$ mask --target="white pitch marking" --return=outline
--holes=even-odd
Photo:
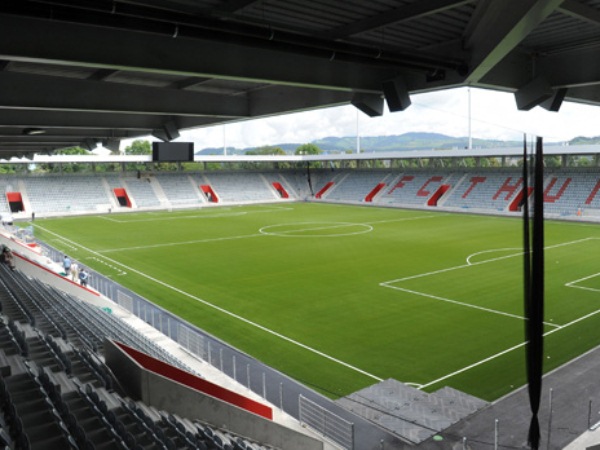
[[[470,255],[466,258],[467,265],[473,265],[476,263],[471,263],[471,258],[484,254],[504,251],[508,251],[521,250],[518,248],[499,248],[501,249],[496,249],[486,250],[474,253]],[[522,251],[517,254],[518,255],[522,255],[523,253]]]
[[[275,205],[253,205],[251,206],[246,206],[250,208],[254,207],[258,209],[262,209],[262,210],[258,212],[265,212],[286,211],[293,211],[294,209],[295,208]]]
[[[75,251],[79,249],[78,248],[68,243],[61,239],[56,239],[53,241],[62,243],[62,244],[70,249]]]
[[[106,219],[114,222],[127,224],[128,223],[155,222],[158,221],[166,221],[189,219],[200,219],[211,218],[228,217],[232,217],[241,216],[249,213],[241,210],[240,212],[236,212],[217,214],[203,214],[183,216],[171,217],[162,217],[126,220]]]
[[[448,216],[448,214],[437,214],[435,215],[428,215],[420,216],[408,217],[396,219],[383,220],[379,221],[369,222],[367,223],[371,225],[377,224],[388,223],[398,222],[409,221],[425,219],[436,218],[446,216]]]
[[[264,233],[267,234],[274,234],[279,236],[291,233],[310,231],[316,231],[335,228],[342,228],[352,226],[360,226],[369,227],[368,231],[357,233],[351,233],[351,235],[356,234],[363,234],[372,231],[373,229],[372,225],[378,224],[408,221],[433,218],[439,217],[447,214],[441,215],[431,215],[403,218],[361,223],[359,222],[341,222],[336,225],[333,225],[325,227],[300,229],[297,230],[285,231],[278,233]],[[289,225],[291,224],[279,224],[277,225],[273,225],[261,228],[259,231],[263,234],[263,230],[278,226]],[[340,234],[336,235],[328,235],[323,237],[329,237],[346,236],[349,234]],[[323,222],[308,222],[311,223],[325,223]],[[306,236],[310,238],[314,236]],[[297,235],[292,237],[298,237]]]
[[[464,367],[451,373],[432,381],[422,385],[420,389],[423,389],[452,377],[459,374],[469,370],[480,365],[490,361],[510,352],[519,348],[525,345],[525,342],[523,342],[486,358],[472,364]]]
[[[354,371],[378,381],[383,381],[383,379],[372,374],[304,344],[290,338],[284,335],[252,321],[200,298],[160,280],[150,276],[145,273],[102,255],[73,241],[40,226],[36,225],[37,227],[74,245],[78,245],[81,248],[90,253],[104,258],[109,261],[145,278],[203,304],[247,324],[257,328],[265,332],[320,356]]]
[[[104,260],[104,259],[93,256],[85,258],[89,260],[94,260],[118,272],[120,272],[116,275],[119,276],[127,275],[127,272],[124,271],[115,266],[108,263]]]
[[[572,285],[568,283],[564,285],[567,287],[568,287],[580,289],[589,291],[594,292],[600,292],[600,289],[593,288],[582,286],[580,286]]]
[[[370,228],[368,230],[357,233],[346,234],[328,235],[323,237],[335,237],[352,235],[357,234],[363,234],[372,231],[373,227],[367,223],[352,223],[348,222],[341,225],[333,225],[325,227],[300,229],[275,234],[273,233],[265,233],[264,230],[269,227],[263,227],[259,230],[260,234],[245,235],[229,237],[204,239],[188,241],[148,245],[144,246],[124,247],[120,248],[103,250],[98,252],[103,254],[113,252],[135,250],[141,250],[149,248],[167,247],[181,245],[185,245],[210,242],[248,238],[264,235],[271,235],[282,236],[294,232],[300,232],[320,230],[353,226],[365,226]],[[410,220],[434,217],[437,216],[421,216],[414,218],[409,218],[378,222],[372,223],[379,223]],[[150,221],[158,220],[160,219],[143,219],[145,220],[123,221],[113,220],[116,222],[122,223]],[[190,216],[186,218],[192,218],[197,217],[201,218],[208,217],[220,217],[216,215],[212,216]],[[313,236],[290,236],[293,237],[315,237]],[[226,217],[233,216],[234,214],[229,215],[222,215]],[[271,225],[270,227],[280,226],[278,225]],[[282,225],[291,225],[289,224],[279,224]],[[265,211],[268,212],[276,212],[274,211]],[[256,211],[259,212],[266,212],[264,211]],[[280,208],[286,210],[285,208]]]
[[[271,228],[283,226],[296,225],[293,223],[279,224],[267,226],[260,228],[259,232],[265,235],[291,237],[336,237],[363,234],[373,231],[373,227],[369,225],[360,223],[340,222],[333,222],[332,225],[295,229],[273,233],[266,231]],[[308,231],[317,231],[341,228],[355,227],[356,226],[364,227],[366,229],[362,231],[341,234],[313,235],[300,236],[291,234],[292,233],[300,233]],[[303,223],[298,223],[297,225],[323,224],[328,222],[305,222]]]
[[[512,254],[473,263],[460,265],[429,272],[414,275],[392,280],[382,282],[386,284],[391,284],[395,283],[442,273],[470,267],[490,263],[518,256],[522,256],[523,252]],[[587,241],[600,239],[596,237],[590,237],[581,239],[553,245],[545,247],[546,250],[557,248],[564,246],[571,245]]]
[[[105,253],[134,250],[141,250],[153,248],[168,247],[183,245],[214,242],[249,238],[267,236],[279,235],[280,234],[266,233],[262,231],[268,227],[264,227],[259,230],[260,234],[255,234],[245,235],[203,239],[179,242],[175,242],[137,246],[109,249],[98,251],[103,254]],[[345,225],[334,225],[326,227],[298,229],[289,232],[300,232],[343,227],[347,227],[351,225],[359,225],[366,226],[363,224],[351,224],[349,223]],[[321,236],[324,237],[346,236],[350,234],[346,234],[342,235],[333,235]],[[372,231],[372,226],[370,229],[361,233]],[[291,236],[294,237],[303,237],[301,236]],[[315,236],[306,236],[310,238]],[[355,235],[359,233],[351,233]],[[281,224],[284,225],[291,225],[289,224]],[[283,232],[284,237],[286,232]]]
[[[526,345],[526,341],[521,343],[495,354],[488,357],[444,376],[422,385],[420,389],[423,389],[469,370],[492,360]],[[600,309],[599,309],[590,313],[561,326],[561,327],[550,330],[543,334],[544,337],[584,320],[595,315],[600,313]]]
[[[390,285],[384,283],[380,283],[380,286],[402,291],[432,299],[446,302],[466,307],[504,316],[521,320],[527,320],[525,317],[518,315],[497,310],[450,299],[421,292]],[[552,327],[561,328],[561,326],[552,323],[544,322],[544,324]]]
[[[147,219],[143,218],[142,219],[120,220],[103,216],[100,216],[102,219],[118,223],[134,223],[160,221],[171,221],[174,219],[198,219],[240,216],[250,214],[256,214],[285,211],[293,211],[293,208],[288,208],[282,207],[278,208],[274,207],[264,207],[264,209],[260,209],[248,211],[235,211],[231,208],[218,209],[219,213],[214,213],[211,210],[211,214],[206,213],[202,213],[187,215],[163,217],[159,217]],[[162,215],[165,213],[156,213],[148,212],[148,215]],[[223,211],[232,211],[225,213]]]
[[[600,289],[588,287],[586,286],[579,286],[575,284],[595,277],[600,276],[600,273],[596,273],[586,277],[576,280],[570,282],[565,284],[566,287],[575,288],[589,291],[594,292],[600,292]]]
[[[425,273],[410,276],[394,280],[382,282],[378,285],[385,287],[407,292],[429,298],[456,304],[493,313],[521,319],[525,321],[524,317],[467,303],[442,297],[436,296],[422,292],[407,289],[394,286],[394,284],[405,281],[460,269],[502,260],[518,256],[523,254],[523,252],[512,254],[477,262],[460,265]],[[545,249],[550,249],[562,247],[567,245],[571,245],[591,240],[597,240],[595,236],[553,245],[545,247]],[[561,329],[565,325],[557,325],[552,323],[544,322],[544,324],[557,329]],[[583,286],[578,288],[585,289]]]
[[[437,379],[422,385],[420,389],[423,389],[440,382],[497,358],[523,346],[527,343],[523,342],[470,365]],[[600,313],[600,309],[599,309],[560,326],[557,326],[553,324],[546,324],[555,326],[555,328],[543,334],[544,337],[558,331],[566,328]],[[575,286],[574,283],[587,280],[596,276],[600,275],[600,273],[591,275],[566,284],[566,286],[595,291],[599,291],[594,289],[580,286]],[[590,237],[582,239],[563,243],[547,247],[545,248],[555,248],[587,241],[590,240],[597,240],[597,237]],[[479,264],[494,260],[490,260],[474,264],[472,265]],[[468,267],[466,266],[458,266],[457,268]]]
[[[102,254],[106,253],[115,252],[135,250],[142,250],[146,249],[184,245],[222,241],[231,240],[250,238],[257,237],[261,237],[266,236],[263,234],[249,234],[251,235],[229,236],[230,237],[211,238],[179,242],[175,242],[140,246],[126,247],[119,248],[109,249],[98,251],[98,253]]]

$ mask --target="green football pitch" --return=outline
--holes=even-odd
[[[522,266],[522,226],[519,218],[497,217],[381,208],[305,203],[208,208],[171,212],[154,212],[39,220],[34,221],[36,236],[148,299],[296,379],[335,399],[390,377],[430,391],[448,385],[491,401],[525,383]],[[553,369],[600,343],[600,227],[588,223],[546,222],[546,257],[545,371]]]

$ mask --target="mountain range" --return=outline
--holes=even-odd
[[[360,137],[360,148],[362,153],[377,152],[423,150],[440,150],[463,149],[468,147],[468,137],[453,137],[438,133],[422,132],[410,132],[399,135],[381,136],[366,136]],[[345,137],[327,137],[309,142],[316,145],[325,153],[333,154],[337,153],[356,152],[357,140],[355,135]],[[480,139],[474,138],[472,142],[472,148],[492,148],[521,146],[523,141],[506,141],[491,139]],[[278,147],[289,154],[293,154],[298,147],[305,143],[279,143],[267,147]],[[243,155],[250,151],[255,151],[258,147],[237,148],[227,147],[227,154]],[[196,154],[209,155],[219,155],[223,153],[223,148],[213,148],[200,149]],[[596,143],[589,141],[598,138],[576,138],[569,143],[587,144]]]

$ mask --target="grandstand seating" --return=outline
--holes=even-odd
[[[205,202],[197,184],[188,176],[184,174],[167,174],[169,173],[157,175],[156,178],[160,184],[167,199],[172,206],[183,205],[189,206],[193,205],[197,205]]]
[[[315,200],[360,204],[372,193],[369,203],[374,205],[419,208],[437,207],[441,209],[499,214],[510,213],[513,206],[516,210],[522,191],[521,171],[517,168],[494,169],[414,169],[409,172],[389,169],[365,170],[333,170],[329,169],[289,170],[278,172],[225,172],[217,171],[197,173],[182,172],[149,174],[139,177],[135,174],[111,174],[54,176],[8,177],[0,181],[0,189],[22,191],[25,210],[21,215],[28,218],[32,211],[40,217],[55,215],[82,214],[107,211],[119,205],[113,191],[117,188],[124,189],[132,203],[132,209],[147,209],[196,207],[209,204],[200,186],[208,186],[216,194],[219,204],[238,204],[264,202],[285,201],[273,184],[279,183],[289,196],[289,200]],[[562,168],[546,170],[544,184],[544,195],[547,215],[563,217],[600,216],[600,178],[595,170],[583,168],[572,169]],[[8,201],[4,197],[0,202],[0,213],[9,211]],[[383,188],[374,194],[373,189],[381,184]],[[429,201],[437,194],[440,198],[435,202]],[[448,186],[447,191],[441,191],[442,186]],[[315,195],[323,190],[322,195]]]
[[[274,181],[279,181],[286,189],[292,199],[306,199],[312,196],[307,180],[307,175],[306,171],[295,171],[293,172],[283,172],[276,174],[270,174]]]
[[[29,201],[31,210],[37,214],[52,213],[77,213],[96,212],[101,205],[105,211],[111,202],[100,177],[86,176],[77,176],[53,177],[26,177],[22,179]]]
[[[161,202],[157,196],[152,185],[152,179],[147,177],[140,178],[134,177],[128,177],[123,179],[125,187],[130,197],[135,200],[137,207],[143,208],[152,207],[156,208],[161,206]]]
[[[375,202],[390,205],[412,205],[425,206],[427,201],[442,184],[451,182],[454,174],[430,173],[431,172],[419,173],[410,173],[406,172],[395,176],[382,191],[382,193]]]
[[[315,193],[329,182],[335,184],[323,194],[323,199],[327,201],[355,203],[364,201],[365,196],[379,183],[385,183],[385,187],[373,198],[372,205],[429,208],[428,201],[442,185],[448,185],[449,189],[437,203],[436,207],[448,210],[471,210],[477,212],[497,214],[510,213],[514,202],[518,202],[523,190],[522,175],[520,169],[510,168],[490,170],[460,170],[450,169],[446,170],[434,169],[399,173],[391,170],[357,171],[340,171],[333,173],[329,171],[322,171],[312,178],[319,180]],[[546,213],[550,216],[572,217],[581,216],[597,216],[600,212],[600,178],[595,170],[585,169],[554,169],[546,171],[544,182],[544,199]]]
[[[495,212],[507,210],[506,209],[510,203],[523,188],[522,177],[517,171],[508,173],[502,172],[481,174],[483,173],[466,173],[462,175],[446,200],[443,204],[444,207],[471,208]]]
[[[546,178],[544,194],[545,208],[547,212],[557,214],[563,216],[571,216],[579,214],[588,209],[596,209],[600,208],[600,196],[597,195],[600,187],[600,179],[595,173],[587,172],[582,173],[575,176],[567,171],[559,171]]]
[[[8,178],[6,179],[0,179],[0,189],[2,193],[0,196],[0,214],[4,212],[10,212],[10,207],[7,200],[6,195],[7,192],[18,191],[18,179],[12,179]]]
[[[334,186],[324,194],[324,198],[330,201],[353,202],[363,202],[368,194],[380,183],[384,183],[391,177],[391,173],[366,172],[359,171],[355,172],[346,172],[341,176],[335,176]]]
[[[201,422],[180,417],[126,397],[110,370],[103,364],[102,343],[105,338],[112,336],[140,350],[164,359],[169,356],[138,332],[107,312],[90,306],[37,281],[29,279],[19,272],[12,272],[5,265],[0,267],[0,448],[33,449],[229,449],[242,449],[267,450],[265,446]],[[171,357],[170,363],[186,367]]]
[[[243,203],[276,200],[279,196],[274,189],[263,175],[259,173],[216,173],[207,173],[204,177],[216,193],[220,202],[235,203]]]

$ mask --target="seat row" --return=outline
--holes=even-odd
[[[165,450],[187,449],[266,450],[266,447],[197,421],[192,421],[129,399],[120,392],[115,381],[99,387],[87,379],[81,371],[75,371],[68,367],[64,370],[54,364],[54,353],[62,351],[55,342],[37,353],[46,353],[46,358],[29,359],[30,355],[24,356],[20,363],[13,363],[0,379],[0,449],[12,447],[21,450],[57,448],[75,450],[81,449],[130,450],[148,449]],[[93,372],[101,368],[111,377],[110,371],[97,359],[97,367],[87,366],[88,375],[96,376]],[[28,326],[15,323],[14,328],[26,335]],[[9,328],[2,319],[0,329]]]
[[[194,372],[189,366],[174,357],[134,328],[105,311],[92,306],[43,283],[38,280],[28,278],[19,272],[9,270],[6,266],[0,265],[0,298],[7,297],[4,303],[14,316],[6,312],[10,319],[24,321],[41,329],[45,334],[73,341],[78,347],[102,354],[105,338],[113,338],[150,355],[189,372]],[[7,295],[2,295],[2,286]]]
[[[4,313],[14,313],[19,320],[0,314],[0,450],[7,448],[19,450],[59,448],[69,450],[104,450],[143,449],[169,450],[188,449],[267,450],[264,446],[198,421],[179,417],[128,398],[98,353],[78,337],[71,341],[71,327],[87,327],[99,334],[87,340],[100,339],[101,332],[118,340],[127,333],[131,333],[129,345],[136,344],[131,327],[107,313],[61,293],[42,283],[0,266],[0,307]],[[55,318],[68,311],[70,314],[63,323]],[[36,327],[44,322],[47,333]],[[37,308],[45,308],[47,313],[41,314]],[[97,322],[95,328],[90,325],[93,320]]]

